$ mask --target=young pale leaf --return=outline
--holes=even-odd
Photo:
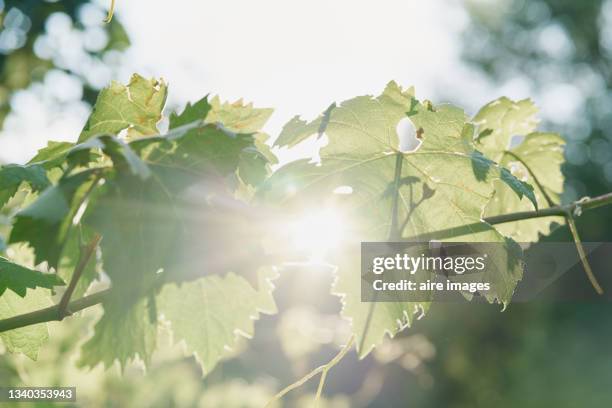
[[[210,102],[211,109],[206,118],[206,123],[221,123],[227,129],[234,132],[250,134],[260,132],[263,127],[273,113],[273,109],[265,108],[255,108],[252,103],[245,104],[241,99],[233,103],[225,102],[221,102],[219,97],[215,96]]]
[[[259,290],[255,290],[246,280],[232,273],[223,276],[211,276],[177,286],[173,284],[165,286],[158,297],[159,310],[170,323],[175,342],[184,341],[189,351],[195,355],[204,373],[209,374],[229,349],[235,347],[238,335],[249,337],[254,335],[254,320],[258,319],[261,313],[271,314],[276,312],[276,306],[271,294],[273,287],[271,280],[277,277],[276,271],[262,268],[259,272]]]
[[[286,146],[288,147],[292,147],[303,141],[312,135],[317,134],[320,138],[328,124],[331,112],[336,108],[336,104],[334,103],[315,120],[309,123],[296,116],[289,121],[283,128],[281,133],[274,143],[275,146],[280,147]]]
[[[50,183],[46,175],[45,169],[41,166],[36,164],[30,165],[18,165],[12,164],[0,167],[0,207],[4,206],[8,201],[15,194],[22,183],[28,183],[33,191],[41,191],[48,187]]]
[[[122,131],[127,129],[128,138],[132,139],[145,136],[158,134],[157,123],[161,120],[163,108],[165,104],[167,95],[167,87],[164,82],[153,79],[147,79],[135,74],[127,86],[113,81],[110,86],[101,91],[94,106],[93,110],[77,142],[81,143],[94,136],[104,134],[117,135]]]
[[[563,154],[564,140],[559,134],[535,132],[537,124],[537,109],[530,100],[515,102],[507,98],[501,98],[486,105],[473,119],[479,126],[479,133],[487,132],[491,135],[477,139],[476,144],[486,156],[495,160],[517,178],[532,185],[539,209],[549,207],[551,203],[558,204],[564,181],[561,169],[564,159]],[[521,221],[520,223],[508,223],[495,226],[500,232],[513,238],[520,242],[532,242],[538,239],[539,234],[548,234],[553,221],[559,224],[565,223],[563,216],[553,218],[539,218]],[[485,216],[492,216],[507,213],[530,210],[529,206],[513,194],[504,183],[496,182],[495,193],[485,211]]]
[[[28,288],[33,289],[39,287],[51,289],[55,286],[61,286],[65,285],[64,281],[56,274],[44,273],[21,266],[12,262],[5,258],[0,257],[0,296],[3,295],[7,288],[11,290],[21,297],[24,297]]]
[[[511,147],[512,138],[517,135],[524,135],[534,131],[538,123],[537,114],[538,110],[531,100],[527,99],[516,102],[504,97],[502,97],[485,105],[474,117],[473,121],[478,127],[479,132],[477,137],[478,145],[489,158],[496,162],[500,162],[504,151]]]
[[[18,352],[24,354],[28,357],[33,360],[37,359],[40,347],[48,340],[49,336],[46,322],[0,333],[0,337],[9,352],[14,353]],[[9,291],[0,296],[0,319],[3,319],[45,308],[52,304],[51,300],[46,289],[38,289],[36,290],[30,290],[27,295],[23,298],[14,293]]]
[[[464,131],[467,125],[464,111],[449,105],[434,107],[430,104],[422,105],[414,100],[412,91],[404,91],[394,83],[390,83],[382,95],[376,98],[365,96],[352,99],[329,109],[312,124],[293,119],[283,132],[282,143],[290,145],[317,133],[326,135],[330,142],[320,151],[321,163],[316,165],[301,161],[288,164],[273,175],[260,194],[297,207],[335,205],[347,220],[353,220],[346,248],[335,250],[343,255],[335,260],[338,270],[333,292],[343,298],[343,316],[350,319],[360,355],[364,356],[388,334],[392,336],[411,322],[415,313],[425,313],[429,304],[421,302],[400,302],[390,305],[382,303],[361,303],[359,266],[349,259],[359,259],[358,242],[387,240],[394,235],[391,227],[394,190],[398,190],[398,225],[406,224],[402,236],[414,236],[475,223],[479,229],[465,231],[452,240],[478,242],[497,242],[503,245],[510,245],[502,235],[481,220],[484,208],[493,193],[493,182],[498,179],[512,184],[518,194],[529,195],[529,189],[493,162],[478,153]],[[486,299],[507,304],[522,273],[522,264],[519,256],[508,248],[505,258],[497,261],[510,266],[498,274],[482,276],[482,280],[491,283],[492,289]],[[421,140],[420,148],[410,152],[401,152],[397,129],[399,121],[407,117],[412,122]],[[341,196],[333,193],[338,187],[351,186],[351,194]],[[393,185],[398,170],[398,187]]]

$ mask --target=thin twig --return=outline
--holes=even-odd
[[[70,282],[59,303],[58,308],[58,320],[62,320],[63,318],[72,314],[72,312],[68,307],[73,293],[82,274],[88,263],[95,251],[101,239],[100,234],[95,234],[95,235],[89,244],[81,251],[78,262],[72,274]]]
[[[584,270],[592,286],[599,295],[603,295],[604,292],[601,286],[597,280],[586,255],[575,221],[573,210],[566,212],[565,217],[576,246]],[[517,155],[510,151],[505,151],[504,153],[510,156],[518,161],[527,169],[536,185],[542,193],[549,207],[554,207],[555,203],[554,202],[546,191],[543,185],[527,163],[524,161]]]
[[[343,348],[330,362],[326,364],[322,372],[322,373],[317,390],[314,403],[314,408],[316,408],[320,400],[325,382],[327,374],[335,365],[339,363],[352,347],[354,340],[354,336],[352,336],[347,343]]]
[[[320,373],[324,375],[344,357],[350,350],[354,342],[354,336],[352,336],[347,343],[334,358],[327,363],[314,369],[303,377],[283,389],[269,400],[264,407],[265,408],[270,406],[275,402],[280,400],[285,395],[291,391],[301,386]],[[315,399],[315,404],[322,390],[323,385],[320,381],[317,393],[317,399]],[[324,383],[324,378],[322,378],[322,379]]]
[[[594,289],[599,295],[603,295],[604,291],[594,274],[591,267],[586,255],[580,236],[578,232],[574,217],[572,213],[568,212],[566,216],[566,219],[568,223],[569,229],[572,235],[586,275]]]
[[[111,0],[111,4],[106,18],[105,17],[104,22],[108,24],[109,23],[111,22],[114,14],[115,4],[115,0]]]

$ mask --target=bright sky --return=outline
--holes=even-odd
[[[364,94],[378,94],[391,78],[403,85],[415,85],[419,96],[437,101],[438,90],[443,89],[445,94],[458,95],[471,107],[476,107],[500,95],[500,89],[495,89],[459,62],[460,33],[470,21],[458,0],[434,1],[362,0],[226,0],[222,1],[164,0],[118,0],[116,14],[128,31],[133,45],[112,78],[124,81],[135,71],[151,76],[162,76],[170,85],[170,105],[180,105],[209,93],[233,100],[241,97],[263,107],[274,107],[276,111],[266,130],[276,136],[283,124],[297,113],[311,119],[333,102]],[[0,159],[19,162],[26,160],[50,138],[56,140],[75,140],[86,118],[87,110],[77,100],[81,97],[69,79],[57,74],[43,85],[17,95],[13,102],[16,114],[8,120],[0,140]],[[70,24],[59,20],[54,26],[59,39],[69,34]],[[65,110],[56,107],[58,98],[75,99]],[[70,51],[70,41],[61,47],[65,53]],[[106,7],[107,0],[99,0]]]

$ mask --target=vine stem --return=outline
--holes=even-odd
[[[565,217],[576,246],[584,270],[587,277],[594,289],[599,295],[603,295],[604,291],[593,272],[585,252],[575,221],[574,213],[577,209],[576,208],[566,212]],[[555,204],[538,178],[528,164],[517,155],[510,151],[505,151],[504,153],[517,160],[527,169],[537,187],[539,188],[549,207],[553,207]]]
[[[572,215],[579,208],[582,210],[590,210],[600,207],[612,205],[612,192],[607,194],[592,198],[585,198],[564,206],[557,206],[535,211],[518,212],[485,218],[484,221],[490,224],[498,224],[518,221],[540,217],[559,216],[567,216],[568,210]],[[58,314],[59,304],[50,307],[5,319],[0,320],[0,333],[2,332],[45,322],[61,320]],[[77,300],[69,302],[68,310],[76,312],[103,302],[109,295],[112,289],[107,289],[91,295],[86,296]],[[447,237],[462,235],[462,233],[457,233],[460,228],[451,228],[453,229],[441,230],[435,233],[425,234],[404,239],[409,240],[425,239],[425,237],[436,237],[443,233]],[[477,223],[464,226],[468,228],[476,228],[483,223]]]
[[[327,363],[313,370],[300,379],[284,388],[267,402],[264,408],[270,407],[274,402],[278,401],[289,392],[301,386],[317,375],[321,373],[321,378],[317,390],[314,403],[314,407],[316,407],[320,399],[327,374],[329,370],[339,363],[350,350],[354,342],[354,336],[351,336],[346,344],[334,358]]]
[[[58,305],[58,320],[62,320],[63,318],[72,314],[71,310],[69,308],[70,300],[80,278],[89,261],[94,253],[101,239],[101,235],[96,234],[89,244],[87,244],[80,254],[78,262],[74,270],[69,284]]]
[[[577,209],[585,210],[589,210],[605,206],[612,205],[612,192],[603,195],[591,198],[587,197],[566,205],[555,206],[538,210],[528,211],[523,211],[482,218],[483,221],[491,225],[521,221],[536,218],[556,216],[566,217],[568,212],[573,214]],[[416,235],[402,239],[402,241],[424,241],[430,239],[456,237],[464,234],[470,231],[477,232],[483,227],[481,222],[440,230],[434,232]]]
[[[0,321],[0,333],[11,330],[36,324],[53,321],[62,321],[66,316],[60,317],[59,310],[59,304],[28,313],[1,320]],[[73,312],[73,313],[103,302],[110,295],[111,289],[106,289],[70,302],[69,303],[67,309]]]

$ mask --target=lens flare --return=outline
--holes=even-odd
[[[340,213],[331,209],[325,209],[317,211],[313,211],[290,223],[288,228],[290,244],[295,250],[305,253],[311,261],[322,261],[324,257],[337,248],[343,239],[345,234],[345,223]]]

